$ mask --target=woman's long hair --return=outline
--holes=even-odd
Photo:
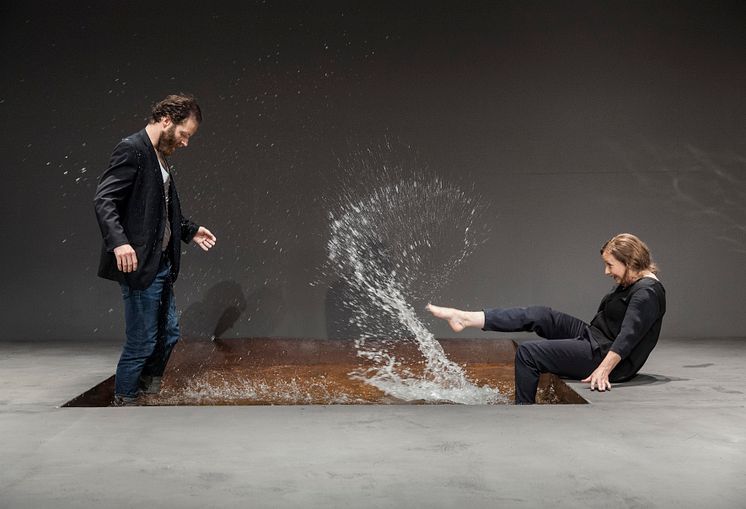
[[[658,273],[658,267],[653,261],[648,246],[641,240],[633,234],[626,233],[622,233],[613,237],[604,244],[601,249],[601,254],[608,253],[625,265],[628,269],[636,272],[649,271],[653,273]]]

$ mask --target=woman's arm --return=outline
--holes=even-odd
[[[646,287],[635,292],[631,297],[622,322],[620,331],[609,349],[616,353],[623,359],[627,357],[642,339],[648,331],[660,317],[660,307],[658,297],[652,288]]]
[[[622,359],[628,356],[632,349],[637,345],[659,316],[659,305],[657,297],[653,290],[649,288],[643,288],[634,293],[631,298],[622,323],[621,329],[611,346],[610,350],[604,359],[594,371],[581,382],[590,382],[592,390],[604,391],[611,388],[609,380],[609,375]]]
[[[596,389],[600,391],[604,391],[611,388],[611,385],[609,381],[609,376],[618,363],[622,360],[621,356],[613,351],[609,351],[605,358],[593,372],[586,378],[580,382],[590,382],[590,389],[592,390]]]

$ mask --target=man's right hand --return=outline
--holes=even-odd
[[[137,270],[137,257],[134,250],[130,244],[125,244],[114,249],[114,254],[116,258],[118,270],[127,273]]]

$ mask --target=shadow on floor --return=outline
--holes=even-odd
[[[659,385],[668,383],[674,381],[686,381],[690,379],[675,377],[668,377],[663,375],[653,374],[639,374],[630,380],[625,382],[618,382],[612,384],[614,388],[631,387],[650,385]]]

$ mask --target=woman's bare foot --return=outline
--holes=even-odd
[[[442,307],[429,304],[425,308],[436,317],[447,321],[452,330],[456,332],[460,332],[468,327],[484,328],[484,314],[482,311],[474,312],[464,311],[452,308]]]

